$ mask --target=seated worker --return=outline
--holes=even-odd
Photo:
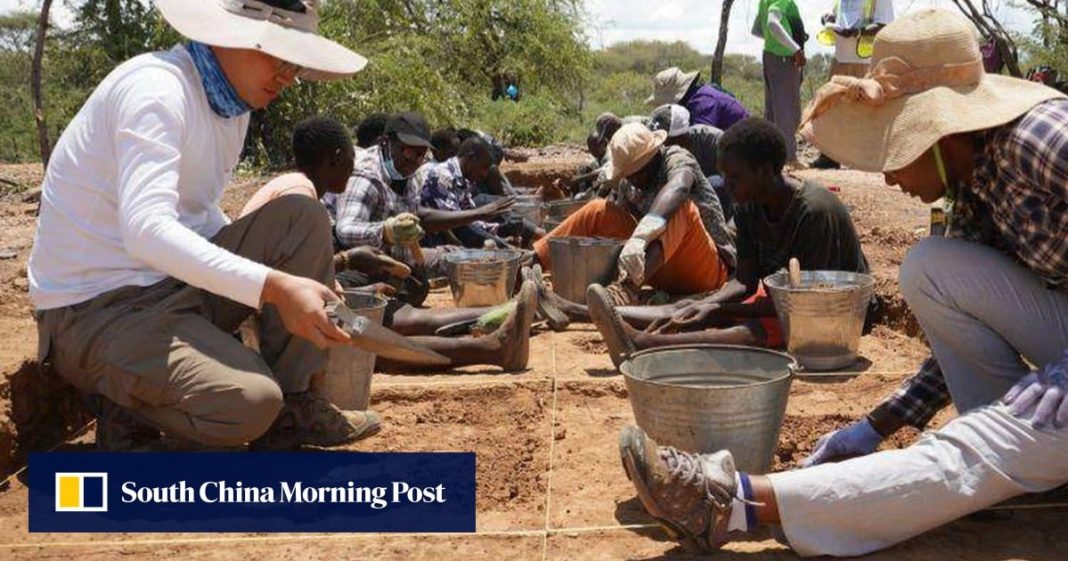
[[[718,167],[718,143],[724,131],[710,125],[700,124],[690,125],[690,113],[686,108],[679,105],[663,105],[655,110],[650,117],[650,130],[663,130],[668,133],[667,146],[679,146],[687,150],[694,156],[719,198],[725,218],[728,222],[733,218],[733,204]]]
[[[508,179],[500,169],[505,156],[505,149],[497,139],[484,132],[468,129],[458,129],[457,134],[461,143],[470,138],[479,138],[486,142],[491,148],[492,157],[492,165],[487,176],[476,184],[473,196],[476,205],[484,205],[497,200],[502,197],[515,196],[517,193]]]
[[[489,308],[420,309],[390,297],[383,324],[402,335],[419,336],[420,343],[451,359],[453,367],[482,364],[498,365],[508,372],[525,369],[528,360],[530,327],[537,302],[533,286],[526,292],[520,291],[512,310],[502,317],[501,310]],[[318,200],[327,192],[343,192],[353,167],[353,144],[343,126],[334,119],[319,117],[306,120],[298,124],[293,133],[293,152],[298,171],[283,175],[269,182],[252,196],[240,216],[250,215],[280,196],[302,196]],[[409,268],[369,246],[341,251],[334,255],[334,271],[350,287],[373,287],[374,281],[392,277],[404,279],[410,272]],[[482,337],[432,337],[438,329],[451,324],[479,320],[497,327],[492,333]],[[396,371],[408,370],[409,366],[380,358],[378,363]]]
[[[455,128],[448,127],[435,131],[431,136],[431,153],[435,163],[443,163],[457,156],[459,151],[461,140]]]
[[[667,104],[676,104],[685,107],[690,113],[691,119],[690,124],[705,124],[726,131],[736,123],[748,117],[749,113],[741,102],[728,93],[711,84],[701,84],[699,72],[684,73],[676,66],[657,73],[653,80],[654,93],[646,100],[646,104],[654,107]]]
[[[431,147],[429,127],[420,114],[407,112],[391,116],[378,146],[367,149],[357,159],[346,190],[337,197],[335,235],[340,248],[367,246],[386,251],[402,262],[412,267],[419,277],[428,278],[445,276],[443,255],[449,248],[417,249],[424,232],[434,233],[442,232],[480,220],[487,220],[505,213],[515,202],[511,199],[503,199],[476,209],[457,212],[420,207],[420,186],[410,179],[424,162],[427,151]],[[420,305],[425,294],[412,291],[409,303]]]
[[[619,259],[620,281],[613,285],[619,304],[637,304],[639,290],[645,283],[670,294],[692,294],[717,290],[727,281],[728,272],[715,243],[703,225],[698,207],[690,198],[701,182],[707,188],[707,182],[693,157],[682,148],[662,146],[667,136],[663,131],[653,132],[638,123],[622,127],[613,137],[609,147],[611,161],[608,177],[613,180],[623,180],[613,200],[598,199],[590,202],[564,220],[558,228],[534,244],[536,256],[543,267],[550,270],[549,239],[560,236],[605,237],[627,240]],[[576,319],[583,319],[581,310]]]
[[[588,152],[594,159],[579,166],[571,179],[566,181],[560,179],[554,180],[554,187],[574,198],[581,199],[592,197],[595,193],[594,188],[603,168],[606,163],[607,142],[603,140],[598,133],[593,132],[588,135],[586,140]]]
[[[470,137],[461,144],[456,156],[442,163],[430,165],[423,176],[421,192],[421,203],[423,207],[452,212],[477,211],[472,195],[478,183],[486,179],[493,164],[491,146],[479,137]],[[509,247],[505,239],[518,236],[525,240],[532,240],[544,235],[544,231],[518,217],[508,217],[501,223],[477,221],[431,236],[429,240],[431,246],[448,244],[454,242],[464,247],[482,249],[488,240],[498,247]]]
[[[390,116],[385,113],[373,113],[360,122],[355,131],[356,139],[355,154],[359,154],[378,143],[379,139],[383,136],[386,123]],[[320,197],[329,212],[332,220],[336,213],[338,192],[328,191]]]
[[[802,182],[783,173],[786,155],[785,139],[773,124],[760,118],[749,118],[738,123],[723,135],[719,145],[719,164],[737,204],[738,266],[735,277],[715,293],[699,301],[686,301],[671,305],[616,311],[603,289],[595,285],[590,288],[588,299],[589,313],[605,339],[614,363],[619,364],[630,354],[641,349],[677,344],[716,343],[771,347],[782,346],[781,328],[772,301],[764,292],[761,279],[786,267],[791,257],[796,257],[806,270],[830,270],[867,273],[869,268],[848,211],[833,193],[813,182]],[[633,328],[627,321],[639,326],[649,326],[646,333]]]
[[[96,88],[59,139],[43,181],[39,222],[27,268],[39,335],[39,364],[51,367],[95,403],[97,444],[104,450],[137,449],[159,441],[162,433],[174,440],[206,447],[234,447],[253,442],[258,448],[290,448],[306,444],[337,446],[377,432],[381,422],[373,412],[342,411],[309,389],[311,378],[325,370],[329,345],[347,344],[349,336],[329,321],[324,307],[335,300],[329,218],[320,204],[305,197],[280,197],[232,224],[218,205],[243,147],[251,110],[263,108],[299,77],[318,80],[345,78],[364,67],[366,59],[316,34],[317,12],[299,3],[263,0],[276,16],[267,21],[245,11],[241,4],[158,0],[155,4],[166,22],[188,40],[167,51],[139,55],[116,67]],[[259,353],[244,346],[232,334],[257,309],[262,318]]]
[[[368,149],[377,145],[385,132],[386,125],[391,115],[384,113],[374,113],[369,115],[357,126],[356,133],[356,146],[360,151]]]
[[[838,77],[816,94],[810,114],[816,146],[849,167],[884,173],[887,183],[930,204],[951,190],[955,193],[954,218],[964,239],[935,237],[922,240],[906,257],[899,274],[903,296],[917,317],[942,369],[932,385],[916,386],[901,414],[925,415],[933,403],[916,397],[952,398],[960,416],[906,448],[879,452],[835,463],[762,476],[738,473],[729,452],[697,455],[659,446],[635,428],[625,429],[619,440],[623,464],[646,510],[692,547],[711,551],[764,525],[775,527],[797,555],[853,557],[882,550],[1013,497],[1053,489],[1068,482],[1068,243],[1068,100],[1054,90],[1022,80],[985,73],[973,28],[958,12],[930,9],[913,11],[885,27],[875,39],[871,73],[864,79]],[[1020,520],[994,523],[1022,526]],[[989,228],[979,228],[985,216]]]

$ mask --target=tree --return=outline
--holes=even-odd
[[[728,33],[728,25],[730,12],[733,6],[734,0],[722,0],[720,25],[718,38],[712,61],[709,81],[718,85],[722,83],[723,67],[723,62]]]
[[[49,16],[52,0],[44,0],[38,20],[34,54],[31,71],[31,88],[33,92],[34,116],[42,164],[46,169],[50,154],[51,148],[45,116],[42,89],[42,68],[46,36],[49,25]]]
[[[981,0],[981,10],[976,7],[975,0],[952,0],[958,9],[976,26],[987,40],[993,40],[996,49],[1009,74],[1015,77],[1023,77],[1019,64],[1019,57],[1017,45],[1012,35],[1008,32],[994,15],[989,0]],[[1047,0],[1033,0],[1037,2],[1043,2]],[[1051,0],[1055,3],[1060,0]]]

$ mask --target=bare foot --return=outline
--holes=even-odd
[[[500,360],[497,364],[506,372],[520,371],[526,369],[529,358],[529,345],[530,333],[537,305],[537,290],[533,282],[525,281],[516,296],[516,306],[513,312],[495,332],[487,337],[494,338],[500,349]]]
[[[606,288],[598,284],[593,284],[588,287],[587,294],[587,303],[591,319],[597,327],[605,341],[613,364],[618,368],[632,354],[638,350],[633,339],[638,332],[626,324],[612,303],[612,297]]]

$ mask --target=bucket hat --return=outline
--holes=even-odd
[[[676,66],[662,71],[655,75],[653,81],[653,94],[646,100],[646,104],[655,106],[678,103],[683,97],[699,74],[700,72],[684,73]]]
[[[607,165],[607,176],[609,181],[617,181],[627,177],[642,169],[655,155],[663,145],[667,137],[667,131],[651,131],[645,126],[639,123],[631,123],[623,126],[613,137],[609,145],[610,161]]]

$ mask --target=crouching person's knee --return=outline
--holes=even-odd
[[[908,253],[899,270],[899,282],[902,294],[909,306],[915,309],[931,298],[936,291],[937,277],[940,267],[944,267],[942,246],[945,240],[938,238],[926,238],[915,245]]]
[[[202,426],[198,432],[204,444],[215,446],[239,446],[259,438],[269,429],[277,417],[283,405],[283,394],[279,385],[268,376],[248,376],[229,391],[222,409],[217,410],[212,414],[201,416],[198,420]]]

